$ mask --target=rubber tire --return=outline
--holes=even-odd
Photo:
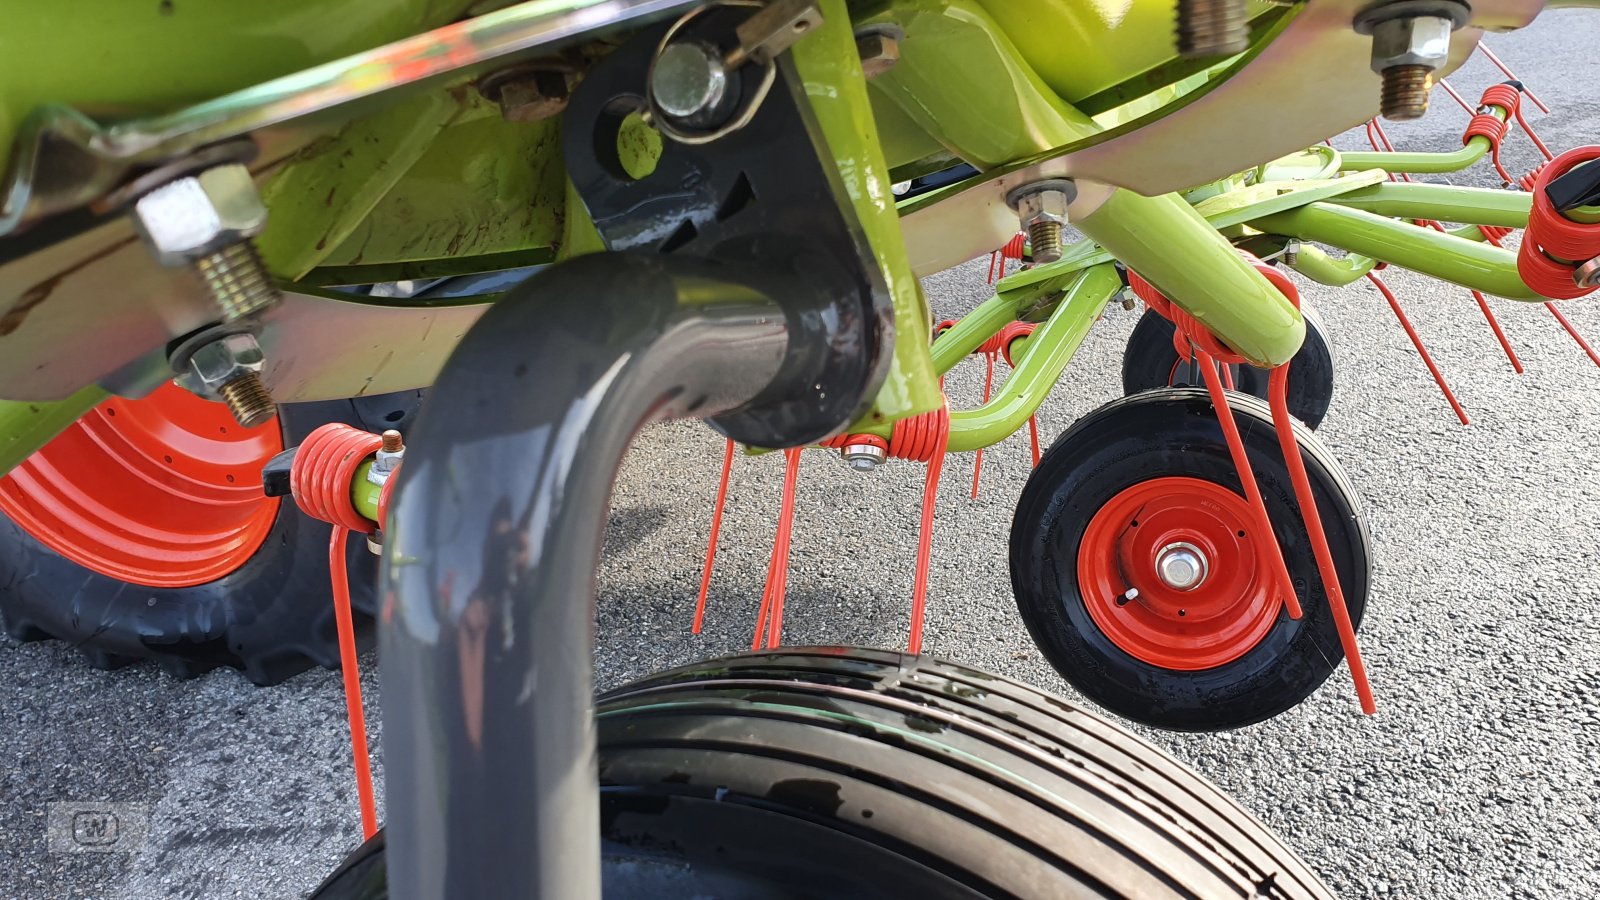
[[[792,648],[712,660],[656,675],[607,694],[598,703],[604,894],[609,898],[894,898],[1223,897],[1326,898],[1332,895],[1288,848],[1216,788],[1155,747],[1095,715],[1027,685],[933,658],[854,648]],[[357,851],[312,896],[313,900],[384,900],[382,833]]]
[[[254,555],[237,570],[213,582],[186,588],[153,588],[126,583],[82,567],[47,548],[4,515],[0,515],[0,612],[8,633],[17,640],[59,639],[74,645],[97,667],[112,669],[146,657],[155,660],[169,673],[186,679],[223,666],[236,668],[257,685],[274,685],[314,665],[338,668],[338,651],[327,564],[329,526],[300,514],[291,498],[283,498],[271,532]],[[421,405],[421,390],[349,400],[283,405],[278,413],[286,447],[296,446],[314,428],[335,420],[373,431],[405,427]],[[370,647],[377,560],[362,540],[349,541],[348,560],[360,646]]]
[[[1302,620],[1289,619],[1286,609],[1258,644],[1233,662],[1205,670],[1179,671],[1143,662],[1116,646],[1093,621],[1078,590],[1077,550],[1090,520],[1108,500],[1130,486],[1160,476],[1194,476],[1223,485],[1243,496],[1241,484],[1207,393],[1199,388],[1168,388],[1114,400],[1078,421],[1045,453],[1023,489],[1013,522],[1009,548],[1012,582],[1021,617],[1041,652],[1058,672],[1094,702],[1129,719],[1170,730],[1207,731],[1236,728],[1260,722],[1292,708],[1316,690],[1337,667],[1344,653],[1265,402],[1232,392],[1228,397],[1304,613]],[[1295,422],[1295,430],[1352,621],[1360,625],[1371,579],[1370,538],[1356,493],[1326,447],[1306,428]]]
[[[1305,342],[1290,363],[1287,403],[1291,414],[1312,429],[1317,428],[1328,413],[1333,397],[1336,359],[1326,326],[1313,308],[1307,303],[1301,308],[1306,324]],[[1172,374],[1179,360],[1173,341],[1175,328],[1170,321],[1147,309],[1131,333],[1124,351],[1121,376],[1125,396],[1171,386]],[[1241,392],[1267,400],[1268,371],[1245,365],[1234,366],[1235,388]]]

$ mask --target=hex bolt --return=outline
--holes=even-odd
[[[1062,256],[1063,228],[1068,220],[1068,206],[1076,197],[1076,186],[1068,179],[1050,179],[1021,186],[1010,192],[1006,199],[1009,206],[1017,212],[1020,224],[1028,233],[1032,259],[1036,263],[1051,263],[1059,260]]]
[[[218,387],[221,398],[241,427],[250,428],[264,424],[276,415],[276,407],[270,392],[257,373],[246,373]]]
[[[1249,38],[1247,0],[1177,0],[1176,15],[1176,42],[1178,54],[1186,58],[1206,58],[1236,54],[1248,48]]]
[[[279,300],[279,293],[267,273],[253,242],[245,240],[194,260],[193,267],[200,276],[218,306],[224,321],[233,322],[274,305]]]
[[[159,263],[168,267],[190,266],[204,284],[224,323],[238,323],[276,304],[281,299],[252,241],[265,227],[267,212],[247,167],[231,162],[173,179],[136,199],[131,216],[136,228]],[[275,403],[260,376],[262,357],[253,335],[229,333],[197,350],[186,360],[192,371],[179,371],[179,381],[202,396],[223,401],[240,425],[250,429],[275,416]],[[241,354],[254,361],[240,361]]]
[[[224,402],[241,426],[248,428],[257,426],[272,418],[276,411],[270,393],[260,378],[264,365],[264,355],[254,335],[246,330],[222,334],[199,343],[192,351],[173,358],[174,366],[178,371],[177,383],[199,396]]]
[[[1284,245],[1283,259],[1285,264],[1293,266],[1298,262],[1300,246],[1300,241],[1292,239]]]
[[[1466,5],[1455,0],[1399,0],[1371,7],[1357,15],[1352,25],[1358,33],[1372,35],[1370,68],[1382,78],[1380,109],[1382,117],[1394,121],[1414,120],[1426,114],[1436,71],[1449,60],[1451,32],[1468,22],[1470,11]]]
[[[382,443],[366,476],[368,481],[375,484],[384,485],[403,460],[405,449],[401,433],[393,428],[381,433]]]
[[[169,267],[193,267],[218,305],[224,321],[235,321],[274,305],[280,298],[251,240],[265,228],[267,212],[246,166],[231,162],[174,179],[141,196],[133,205],[133,222],[160,264]]]

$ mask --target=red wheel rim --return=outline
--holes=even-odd
[[[1092,518],[1080,544],[1077,567],[1080,592],[1092,620],[1117,647],[1145,663],[1173,670],[1200,670],[1225,665],[1248,653],[1272,629],[1280,610],[1269,552],[1276,552],[1275,538],[1256,535],[1252,512],[1245,498],[1223,486],[1196,478],[1172,476],[1152,479],[1129,487],[1112,498]],[[1188,590],[1180,590],[1162,578],[1157,562],[1174,547],[1198,553],[1205,561],[1205,576]],[[1133,599],[1126,599],[1130,588],[1137,592]],[[1262,538],[1273,543],[1257,546]]]
[[[151,587],[176,588],[208,583],[233,572],[255,553],[272,529],[279,501],[263,496],[259,475],[266,460],[284,448],[276,419],[252,429],[240,428],[222,404],[205,401],[170,383],[140,401],[114,397],[95,408],[0,480],[0,510],[38,541],[74,563],[118,580]]]

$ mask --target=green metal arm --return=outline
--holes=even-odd
[[[1251,225],[1265,232],[1328,244],[1370,258],[1387,262],[1474,290],[1511,299],[1538,302],[1546,301],[1525,285],[1517,272],[1515,253],[1453,234],[1443,233],[1379,215],[1326,202],[1316,202],[1296,210],[1265,216]]]
[[[96,385],[90,385],[64,400],[51,403],[39,403],[15,401],[0,401],[0,476],[4,475],[107,397],[106,392]]]
[[[1527,192],[1418,183],[1386,182],[1329,198],[1329,203],[1392,218],[1416,219],[1520,228],[1527,226],[1533,196]]]
[[[1084,270],[1052,314],[1029,338],[1025,352],[1013,357],[1016,367],[990,400],[976,409],[952,411],[948,449],[953,452],[975,450],[998,443],[1020,429],[1039,408],[1109,301],[1123,286],[1113,265],[1106,263]]]
[[[1377,265],[1377,260],[1357,254],[1352,254],[1336,259],[1318,247],[1306,243],[1299,248],[1293,261],[1286,263],[1293,269],[1308,278],[1321,284],[1336,287],[1346,286],[1363,277]]]
[[[1488,137],[1474,136],[1458,150],[1445,153],[1415,152],[1341,152],[1340,170],[1345,171],[1358,171],[1375,168],[1397,173],[1418,174],[1435,174],[1461,171],[1479,162],[1492,149]],[[1509,112],[1501,107],[1489,104],[1488,111],[1503,122],[1508,118]]]
[[[943,375],[1012,320],[1028,304],[1054,291],[1056,282],[1065,286],[1065,294],[1048,318],[1027,339],[1018,341],[1013,356],[1016,368],[990,400],[976,409],[952,411],[948,448],[950,452],[972,451],[997,444],[1016,432],[1034,415],[1108,302],[1123,288],[1121,279],[1112,263],[1101,263],[1030,291],[996,295],[974,310],[938,339],[932,350],[936,369]],[[890,425],[858,423],[851,432],[874,434],[887,440],[893,431]]]
[[[1145,278],[1237,352],[1255,365],[1269,368],[1288,361],[1302,346],[1305,326],[1296,307],[1245,260],[1201,213],[1175,193],[1149,198],[1119,189],[1097,210],[1074,224],[1088,237]]]

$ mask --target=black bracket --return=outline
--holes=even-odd
[[[627,116],[646,111],[647,78],[654,54],[669,26],[662,24],[639,33],[586,74],[565,112],[563,141],[570,177],[606,245],[613,250],[642,250],[758,268],[773,296],[782,298],[792,335],[783,371],[790,374],[742,410],[708,420],[721,432],[741,442],[768,447],[792,446],[826,437],[865,413],[887,373],[893,341],[892,305],[888,289],[805,96],[803,84],[787,54],[776,61],[776,79],[747,125],[709,143],[690,145],[666,137],[654,171],[636,180],[624,169],[617,142]],[[733,29],[751,13],[746,7],[723,7],[696,17],[674,36],[695,38],[728,50],[738,42]],[[745,84],[744,97],[759,63],[748,63],[733,75]]]

